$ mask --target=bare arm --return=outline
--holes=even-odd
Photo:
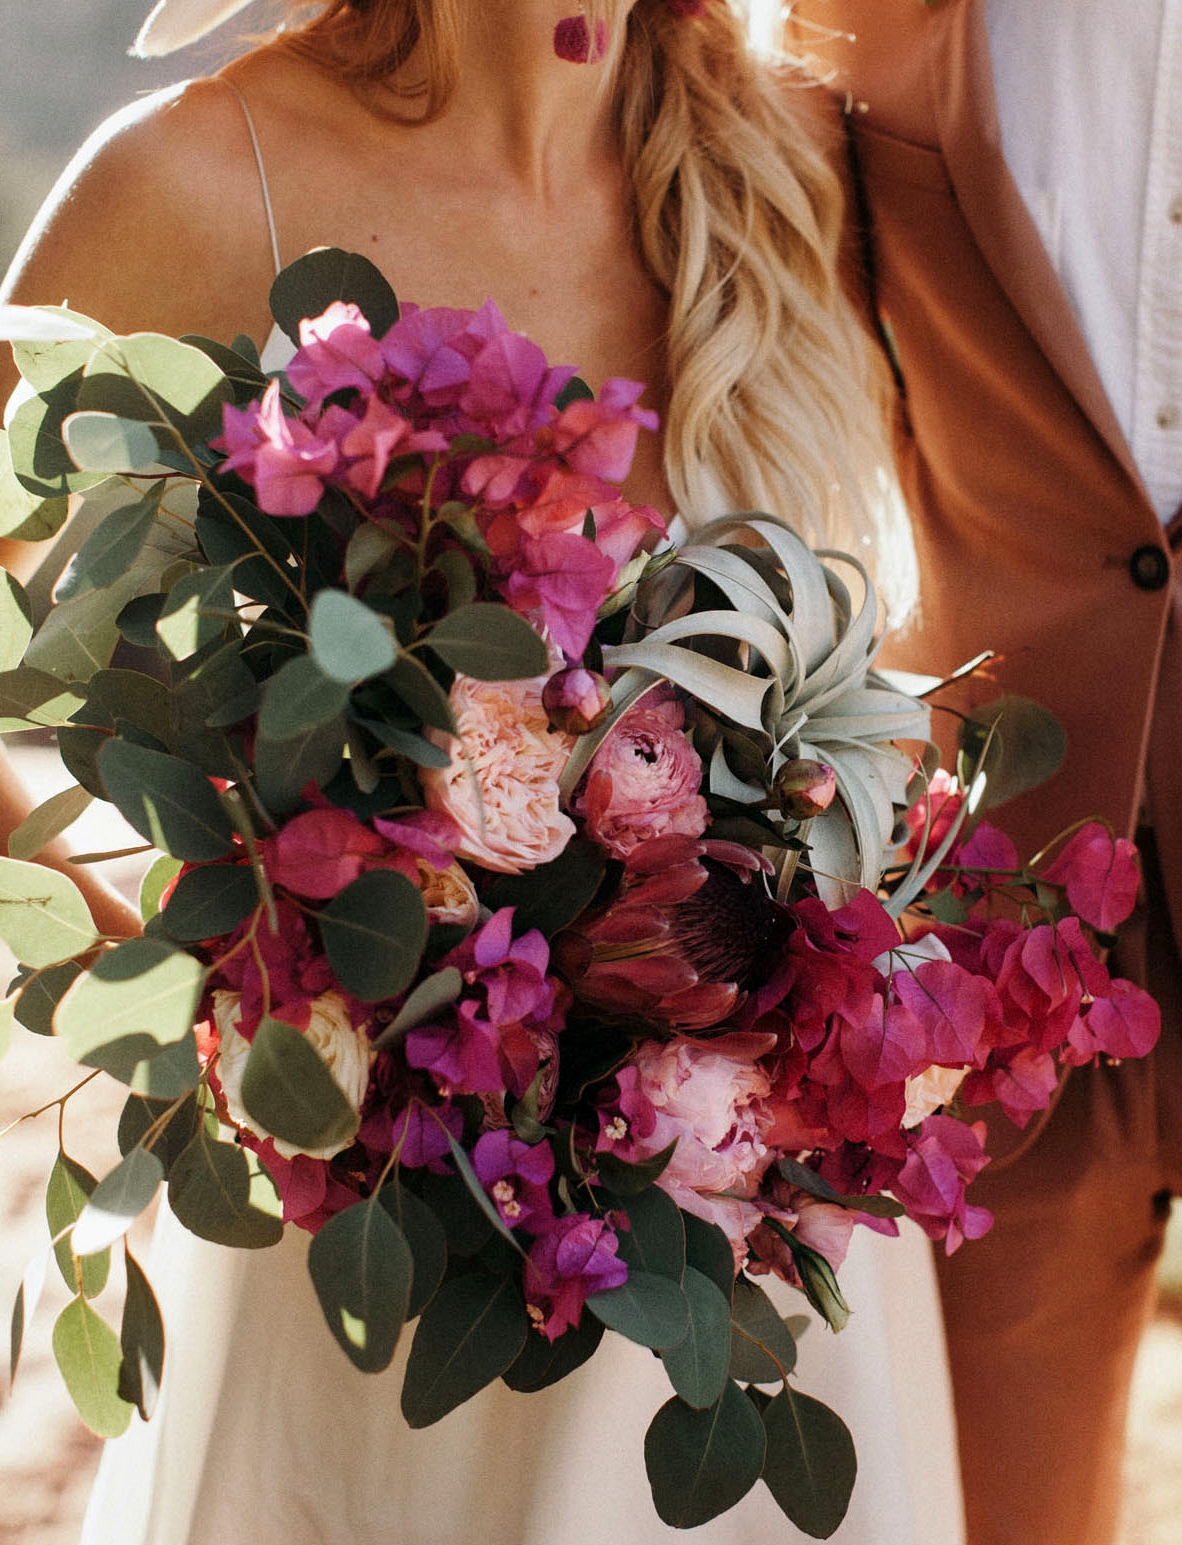
[[[99,131],[65,172],[26,239],[0,291],[0,300],[22,304],[67,304],[118,331],[196,332],[228,340],[241,331],[260,338],[266,328],[271,262],[245,126],[240,108],[227,88],[213,81],[159,93],[120,113]],[[138,914],[91,869],[69,864],[66,844],[58,843],[39,857],[67,873],[83,891],[101,932],[122,935],[139,931]],[[34,803],[9,757],[0,755],[0,839],[3,845]],[[46,549],[41,545],[0,539],[0,564],[22,579],[36,568]],[[0,344],[0,403],[6,402],[18,379],[9,348]]]

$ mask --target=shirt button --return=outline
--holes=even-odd
[[[1170,575],[1170,561],[1164,550],[1156,545],[1148,544],[1137,548],[1129,560],[1129,571],[1134,584],[1142,590],[1151,591],[1161,590],[1167,583]]]
[[[1182,194],[1172,199],[1168,207],[1168,217],[1171,223],[1178,225],[1182,225]]]
[[[1159,428],[1167,430],[1177,427],[1180,415],[1178,406],[1174,404],[1164,404],[1157,409],[1155,420]]]

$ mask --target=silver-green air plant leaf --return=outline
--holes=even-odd
[[[815,552],[787,526],[768,514],[728,515],[702,528],[658,577],[652,595],[642,584],[632,615],[642,625],[646,614],[670,618],[634,639],[604,650],[604,665],[619,672],[615,679],[616,711],[608,723],[577,746],[579,766],[569,770],[565,783],[577,778],[602,740],[629,705],[662,678],[671,681],[724,721],[752,736],[765,757],[767,788],[784,762],[801,757],[830,764],[836,773],[838,799],[806,829],[810,864],[823,899],[837,905],[859,886],[875,888],[915,759],[897,743],[929,740],[928,706],[876,676],[873,666],[881,641],[878,597],[864,566],[844,553]],[[720,745],[707,772],[708,791],[742,803],[761,802],[764,792],[732,769]],[[726,604],[704,612],[677,614],[677,587],[685,588],[694,574],[706,578]]]

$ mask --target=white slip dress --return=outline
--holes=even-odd
[[[408,1327],[389,1371],[362,1375],[348,1362],[324,1322],[306,1266],[308,1237],[293,1227],[275,1248],[254,1252],[218,1248],[187,1233],[163,1205],[147,1267],[166,1321],[167,1353],[158,1409],[149,1424],[135,1416],[126,1435],[105,1445],[80,1545],[346,1545],[668,1545],[679,1537],[654,1511],[643,1461],[644,1430],[672,1392],[659,1358],[610,1331],[589,1363],[554,1387],[526,1396],[495,1383],[430,1429],[411,1431],[400,1413],[401,1376],[413,1329]],[[834,1407],[852,1430],[859,1472],[848,1515],[831,1538],[835,1545],[965,1545],[950,1382],[930,1244],[906,1219],[898,1240],[857,1228],[839,1280],[853,1311],[848,1327],[835,1336],[816,1317],[802,1340],[794,1386]],[[733,1510],[691,1532],[695,1545],[801,1545],[804,1540],[760,1482]],[[803,1296],[773,1279],[762,1279],[784,1314],[808,1312]],[[257,135],[242,102],[258,165],[277,270],[278,243]],[[281,368],[292,346],[276,331],[264,351],[265,368]]]

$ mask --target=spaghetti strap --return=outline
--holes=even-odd
[[[226,76],[219,77],[235,96],[241,108],[250,137],[259,178],[261,195],[269,232],[274,268],[277,275],[282,266],[276,224],[266,171],[259,140],[253,118],[245,98],[239,88]]]

